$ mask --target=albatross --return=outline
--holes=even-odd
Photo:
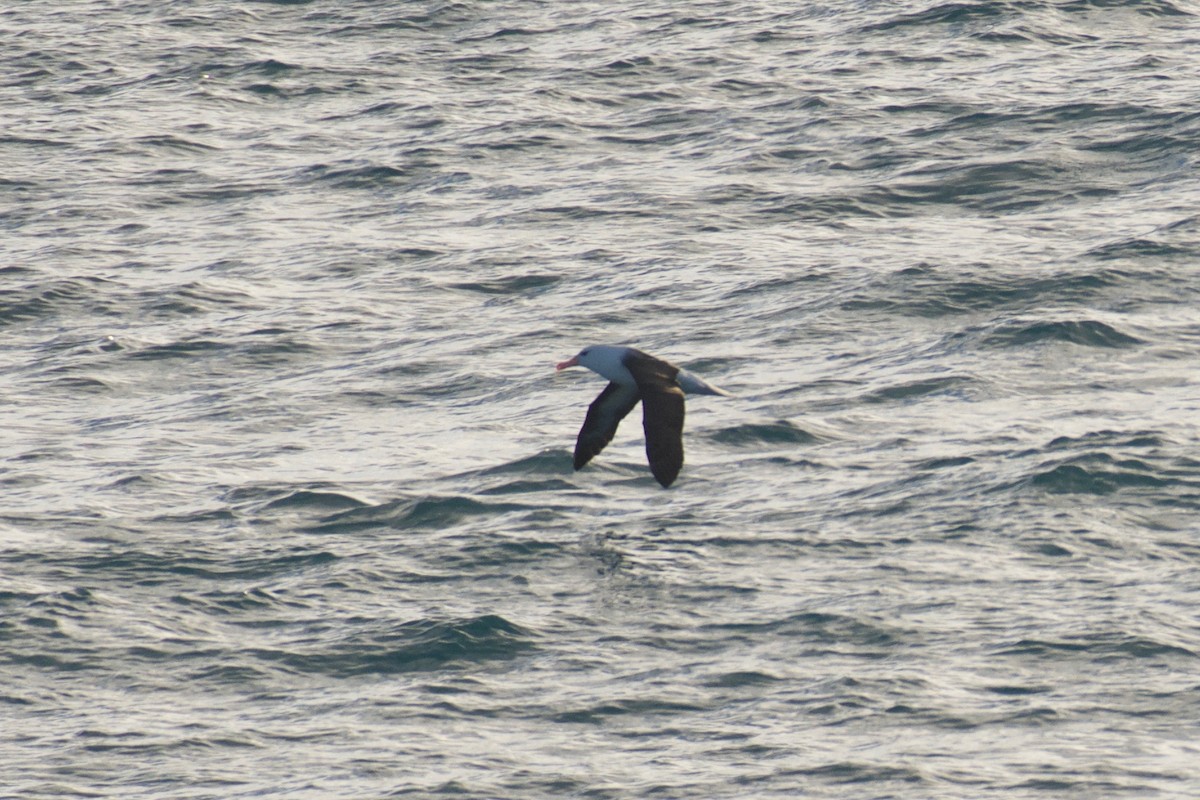
[[[574,454],[574,470],[580,470],[611,441],[620,422],[640,400],[643,407],[643,423],[648,461],[653,476],[665,489],[675,480],[683,464],[682,432],[685,412],[684,394],[696,394],[730,396],[727,392],[668,362],[631,347],[607,345],[590,345],[569,359],[557,364],[558,371],[577,366],[586,367],[610,382],[591,404],[577,438]]]

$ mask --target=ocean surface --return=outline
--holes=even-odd
[[[1165,0],[443,2],[29,1],[0,9],[0,799],[632,798],[1171,798],[1200,798],[1200,2]],[[693,371],[736,395],[689,398],[683,474],[664,491],[646,469],[639,410],[588,468],[572,471],[573,440],[602,378],[552,366],[590,343],[629,343]]]

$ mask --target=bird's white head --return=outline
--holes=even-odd
[[[626,347],[609,345],[590,345],[568,360],[558,363],[556,369],[561,370],[575,366],[581,366],[587,368],[612,381],[620,383],[632,383],[632,377],[622,361],[630,349]]]

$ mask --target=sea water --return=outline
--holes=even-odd
[[[1200,360],[1200,6],[1180,0],[729,2],[121,2],[11,3],[0,15],[0,708],[0,796],[15,798],[1181,798],[1200,797],[1200,472],[1196,425]],[[573,439],[602,378],[552,367],[590,343],[634,344],[736,394],[688,398],[684,472],[666,492],[648,474],[638,409],[586,470],[571,470]]]

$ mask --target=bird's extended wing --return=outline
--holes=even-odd
[[[583,425],[579,432],[574,453],[574,469],[579,470],[604,448],[612,439],[620,422],[630,412],[640,399],[640,394],[636,386],[625,386],[611,381],[598,397],[591,403]]]
[[[683,463],[682,433],[685,414],[684,394],[675,381],[679,369],[667,362],[637,352],[637,356],[625,362],[636,382],[643,404],[643,424],[648,462],[655,478],[665,489],[677,478]]]

